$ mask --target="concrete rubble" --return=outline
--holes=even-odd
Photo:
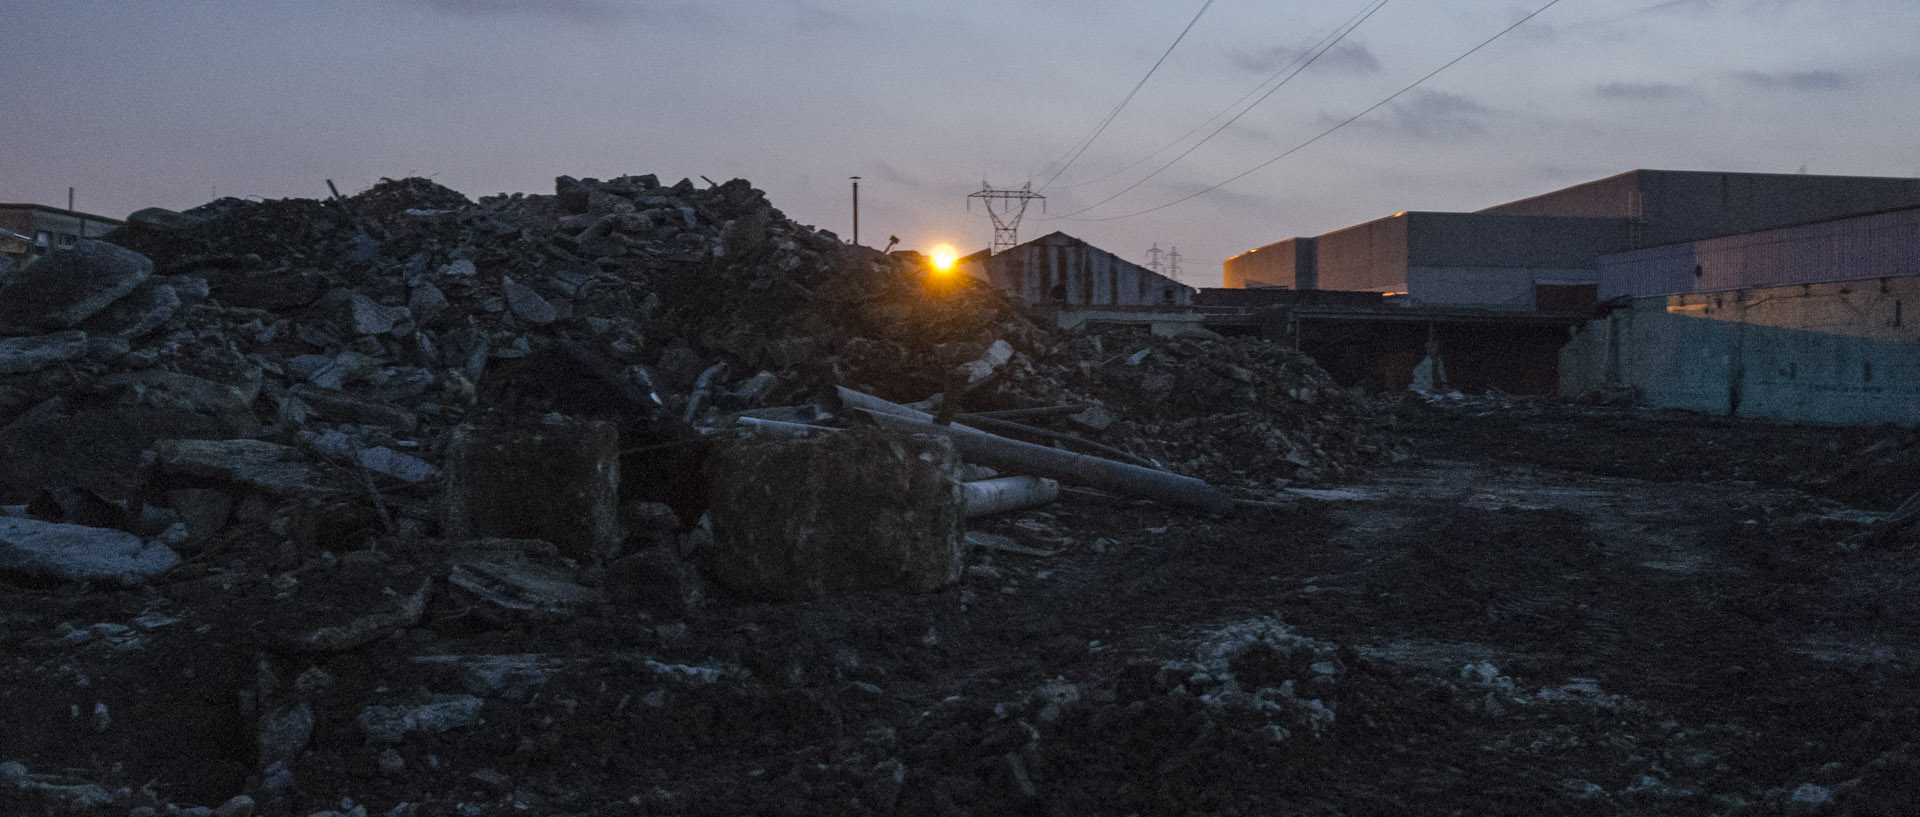
[[[944,437],[880,429],[833,397],[840,386],[930,412],[1021,412],[1022,446],[1083,446],[1245,497],[1268,498],[1282,484],[1350,476],[1401,451],[1397,437],[1302,354],[1249,341],[1064,334],[986,285],[936,283],[925,269],[789,220],[745,180],[705,185],[632,175],[606,180],[558,178],[553,194],[468,198],[424,179],[385,180],[360,194],[326,200],[215,201],[185,212],[143,211],[119,230],[5,275],[0,294],[0,589],[135,606],[116,627],[127,652],[113,668],[22,669],[46,690],[79,690],[72,736],[64,708],[33,719],[48,737],[5,749],[0,807],[30,812],[247,815],[560,813],[559,796],[527,782],[522,771],[561,750],[540,726],[496,747],[491,766],[451,771],[461,737],[587,714],[675,713],[648,741],[697,741],[699,730],[732,730],[735,709],[795,730],[842,718],[806,698],[765,692],[788,676],[832,678],[865,697],[896,682],[843,655],[816,666],[741,666],[714,658],[686,622],[716,605],[819,603],[872,594],[963,599],[976,590],[962,568],[982,553],[1052,556],[1066,540],[969,547],[960,454]],[[1075,487],[1010,471],[976,484],[973,513],[1034,512]],[[600,701],[564,681],[579,664],[546,651],[607,642],[593,672],[635,671],[648,687]],[[857,800],[898,803],[910,778],[899,758],[861,754]],[[340,780],[379,780],[385,792],[453,775],[437,801],[353,802]],[[734,419],[752,413],[802,428],[800,437],[744,437]],[[992,755],[1029,792],[1046,779],[1015,747]],[[164,705],[191,751],[154,752]],[[1034,706],[1052,719],[1083,704],[1059,688]],[[0,612],[0,640],[39,624]],[[62,648],[101,651],[111,639],[87,637]],[[1228,510],[1213,494],[1186,514]]]

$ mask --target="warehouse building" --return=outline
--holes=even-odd
[[[1619,290],[1603,281],[1600,259],[1603,255],[1904,207],[1920,205],[1920,179],[1652,170],[1638,170],[1471,213],[1406,212],[1312,238],[1292,238],[1229,258],[1222,269],[1226,286],[1367,291],[1402,296],[1407,305],[1468,306],[1514,311],[1559,311],[1585,303],[1583,288],[1593,287],[1597,299]]]
[[[958,260],[960,270],[993,284],[1029,305],[1128,307],[1191,307],[1196,289],[1121,258],[1116,255],[1061,232],[1054,232],[999,253],[978,252]]]
[[[1560,355],[1560,393],[1570,395],[1610,389],[1632,389],[1656,406],[1803,422],[1920,424],[1920,334],[1910,305],[1920,304],[1920,207],[1905,208],[1634,250],[1601,258],[1604,292],[1612,306],[1605,315],[1579,327]]]
[[[76,211],[33,204],[17,203],[0,203],[0,255],[21,266],[51,251],[71,247],[83,238],[98,238],[121,224],[118,220]]]
[[[1650,170],[1638,170],[1470,213],[1403,213],[1319,236],[1289,238],[1228,259],[1223,273],[1228,286],[1357,291],[1384,295],[1381,307],[1362,310],[1298,309],[1292,319],[1294,339],[1347,381],[1385,389],[1421,382],[1532,393],[1634,387],[1655,405],[1800,420],[1836,422],[1920,422],[1919,373],[1909,308],[1911,276],[1920,276],[1920,179]],[[1597,310],[1612,313],[1589,325]]]

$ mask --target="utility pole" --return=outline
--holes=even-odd
[[[1017,231],[1019,223],[1032,200],[1042,200],[1044,209],[1044,196],[1031,191],[1031,181],[1025,184],[1019,189],[996,189],[983,180],[983,189],[969,195],[969,210],[972,199],[978,198],[983,200],[994,227],[994,236],[991,252],[996,254],[1012,248],[1018,245]]]
[[[1159,250],[1156,241],[1146,254],[1149,260],[1145,267],[1156,274],[1162,273],[1163,265],[1161,259],[1165,251]]]
[[[1182,257],[1178,250],[1176,245],[1167,253],[1168,263],[1168,276],[1178,282],[1181,271],[1180,262]]]
[[[852,244],[859,245],[859,198],[858,193],[860,176],[851,176],[852,190]]]

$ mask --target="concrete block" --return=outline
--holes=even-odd
[[[443,532],[449,539],[506,538],[537,539],[552,543],[562,555],[582,561],[594,561],[613,555],[623,538],[618,520],[619,453],[617,428],[607,421],[585,421],[550,414],[547,420],[522,424],[465,424],[453,432],[444,466]]]
[[[806,600],[867,591],[929,592],[951,584],[959,576],[963,510],[958,457],[945,439],[873,430],[854,430],[813,438],[743,440],[720,448],[708,465],[713,497],[713,542],[700,553],[703,568],[716,582],[737,593],[768,600]]]

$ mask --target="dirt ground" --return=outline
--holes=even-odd
[[[1419,456],[1354,483],[1293,492],[1293,508],[1215,520],[1088,494],[977,526],[1009,537],[1023,550],[976,549],[962,586],[939,594],[769,606],[716,597],[680,622],[603,607],[550,621],[480,622],[438,598],[420,625],[346,653],[306,654],[274,648],[266,634],[287,614],[285,570],[351,604],[410,590],[432,557],[351,554],[321,565],[278,565],[269,551],[147,589],[0,588],[0,757],[33,784],[0,789],[4,813],[129,813],[131,803],[215,805],[245,791],[268,813],[635,815],[1165,815],[1920,814],[1920,551],[1911,540],[1861,544],[1861,511],[1884,513],[1920,486],[1920,443],[1908,430],[1793,427],[1614,408],[1472,401],[1438,406],[1408,401],[1395,415]],[[73,790],[90,784],[117,800],[89,811]],[[401,727],[379,728],[380,714],[405,712]]]

